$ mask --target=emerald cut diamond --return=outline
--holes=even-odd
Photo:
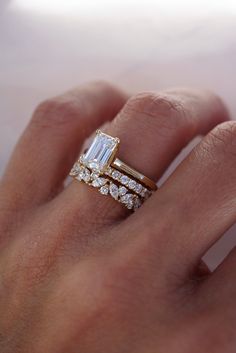
[[[115,138],[112,137],[99,131],[97,131],[97,133],[91,145],[86,153],[84,154],[83,159],[84,164],[89,168],[93,170],[104,171],[107,169],[117,149],[119,143],[119,139]]]

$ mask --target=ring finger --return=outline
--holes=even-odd
[[[160,178],[162,174],[171,162],[185,145],[195,136],[201,134],[205,134],[219,123],[227,119],[227,113],[223,105],[219,99],[213,95],[207,92],[203,92],[179,89],[165,92],[160,94],[154,92],[139,94],[131,98],[126,104],[114,120],[106,127],[105,132],[112,136],[117,137],[121,140],[120,148],[118,156],[134,168],[156,181]],[[88,224],[93,224],[92,220],[99,219],[101,224],[111,223],[124,217],[129,213],[118,203],[110,197],[105,197],[99,194],[97,190],[81,183],[73,182],[59,197],[56,201],[60,210],[62,205],[71,204],[66,210],[65,220],[73,224],[71,217],[81,218],[86,219]]]

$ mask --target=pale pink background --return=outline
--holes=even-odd
[[[29,119],[34,108],[39,102],[49,96],[54,95],[88,80],[101,79],[112,81],[133,92],[152,89],[160,89],[175,85],[204,87],[212,89],[224,98],[232,113],[232,117],[236,116],[235,90],[236,78],[235,66],[236,58],[236,8],[235,1],[200,0],[196,1],[117,0],[112,1],[104,0],[97,1],[93,0],[47,0],[1,0],[0,9],[0,175],[3,170],[10,153],[20,133]],[[208,262],[213,269],[236,243],[235,230],[231,229],[225,236],[210,252],[207,257]]]

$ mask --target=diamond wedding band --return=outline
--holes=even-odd
[[[70,173],[70,176],[91,186],[98,189],[101,194],[105,195],[109,195],[122,204],[131,210],[135,210],[141,206],[143,202],[151,196],[152,192],[158,190],[155,182],[150,179],[129,166],[116,157],[119,148],[120,140],[97,130],[95,138],[88,149],[79,159],[74,165]]]

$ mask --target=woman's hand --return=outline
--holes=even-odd
[[[219,99],[205,92],[193,92],[189,90],[174,90],[139,94],[129,99],[120,91],[104,83],[96,83],[75,90],[40,105],[16,147],[0,186],[0,349],[1,353],[156,353],[224,353],[235,352],[236,346],[236,254],[234,250],[213,274],[201,262],[202,256],[217,239],[236,221],[236,122],[221,123],[227,119],[227,112]],[[75,181],[63,189],[63,183],[75,160],[86,137],[108,120],[112,121],[102,130],[121,139],[120,156],[135,168],[157,181],[181,149],[196,135],[209,133],[157,192],[133,215],[111,198],[99,194],[97,190]]]

